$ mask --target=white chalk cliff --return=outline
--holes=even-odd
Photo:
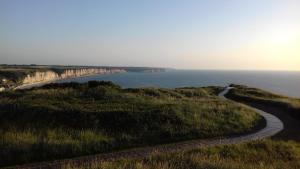
[[[24,78],[23,83],[24,84],[31,84],[43,82],[58,80],[69,78],[79,77],[83,76],[99,74],[103,74],[118,73],[127,72],[123,69],[117,69],[111,68],[113,69],[97,68],[86,68],[82,69],[69,69],[60,74],[50,70],[46,71],[38,71],[31,75],[28,75]]]

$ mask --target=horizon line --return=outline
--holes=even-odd
[[[127,66],[113,65],[86,65],[68,64],[0,64],[0,66],[66,66],[70,67],[73,66],[77,67],[75,66],[81,67],[79,66],[92,67],[125,67],[144,68],[157,68],[164,69],[183,70],[190,70],[209,71],[258,71],[279,72],[300,72],[300,70],[291,70],[281,69],[283,70],[275,69],[230,69],[224,68],[226,69],[207,68],[191,68],[193,69],[188,68],[184,68],[166,67],[146,66],[133,66],[125,65]]]

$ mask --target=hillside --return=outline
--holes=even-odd
[[[198,138],[207,138],[224,137],[253,131],[261,119],[256,113],[242,106],[229,101],[220,100],[216,95],[223,89],[219,87],[164,89],[147,88],[131,89],[123,89],[110,82],[90,82],[85,84],[72,83],[58,84],[50,84],[42,87],[29,90],[7,91],[0,94],[0,164],[3,166],[78,156],[113,151],[128,148],[180,141]]]

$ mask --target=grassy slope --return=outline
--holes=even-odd
[[[99,164],[95,163],[95,164],[84,165],[80,167],[76,167],[69,165],[62,167],[65,169],[296,169],[300,168],[300,144],[292,142],[281,142],[268,140],[266,141],[260,141],[237,145],[212,147],[199,149],[187,152],[171,154],[156,155],[143,159],[127,159],[114,162],[107,162]]]
[[[32,90],[3,92],[0,96],[0,165],[8,165],[45,160],[49,160],[76,156],[110,151],[130,147],[140,146],[198,138],[218,137],[250,131],[260,118],[257,114],[239,105],[218,99],[215,95],[222,89],[217,87],[197,88],[186,88],[170,90],[166,89],[123,89],[109,82],[91,83],[81,85],[76,83],[50,85]]]
[[[272,106],[278,106],[283,108],[288,112],[295,118],[299,120],[300,120],[300,99],[286,97],[259,89],[255,88],[251,88],[246,86],[237,85],[233,85],[235,88],[231,90],[228,94],[228,97],[238,101],[247,101],[261,103]]]
[[[124,169],[128,168],[133,169],[210,169],[289,169],[296,169],[300,168],[300,143],[296,142],[278,141],[267,140],[265,141],[257,141],[244,144],[225,146],[220,146],[208,148],[204,148],[187,152],[161,155],[154,155],[148,158],[142,159],[127,159],[114,162],[109,162],[98,164],[85,165],[81,167],[64,166],[65,169],[79,169],[83,168],[88,169]],[[228,96],[238,101],[255,102],[271,106],[271,107],[276,106],[285,107],[283,108],[290,111],[283,111],[285,112],[297,112],[299,109],[299,100],[282,96],[268,92],[259,89],[249,88],[245,86],[240,86],[234,85],[235,89],[230,92]]]

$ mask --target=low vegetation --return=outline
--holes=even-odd
[[[145,88],[135,89],[124,89],[110,82],[92,82],[84,84],[73,83],[57,84],[51,84],[30,90],[8,91],[0,93],[0,165],[4,166],[78,156],[90,154],[108,152],[131,147],[143,146],[199,138],[221,137],[249,132],[258,124],[260,117],[254,112],[242,106],[229,101],[220,100],[216,95],[223,88],[215,87],[166,89]]]
[[[219,146],[208,148],[204,148],[182,153],[178,153],[158,155],[153,155],[150,157],[143,159],[127,159],[114,162],[105,162],[79,166],[75,167],[71,165],[65,165],[62,169],[296,169],[300,168],[300,144],[293,142],[285,142],[266,140],[268,141],[258,141],[244,144],[225,146]]]
[[[292,98],[276,94],[270,92],[255,88],[251,88],[246,86],[238,85],[232,85],[234,88],[228,93],[228,97],[238,101],[247,101],[265,104],[266,105],[274,106],[278,106],[283,108],[295,118],[299,119],[300,121],[300,99]]]

